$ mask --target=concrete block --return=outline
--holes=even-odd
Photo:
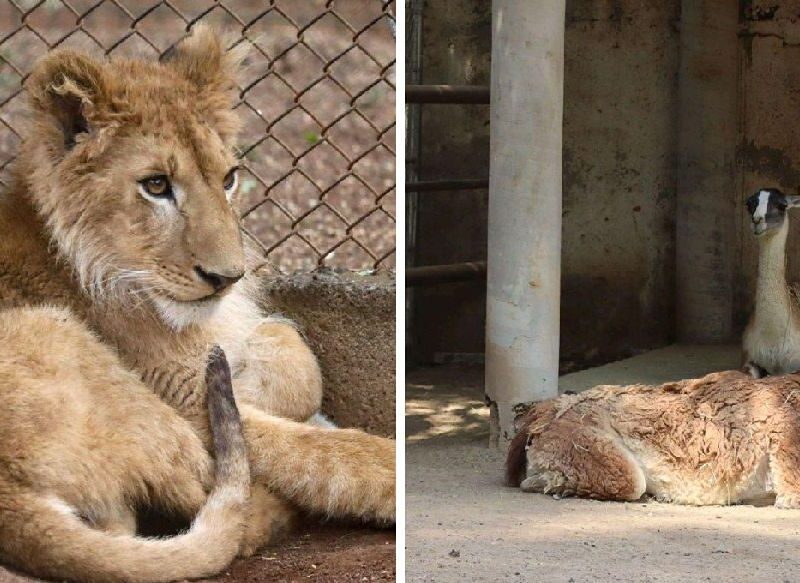
[[[393,275],[362,276],[354,273],[337,273],[326,269],[312,273],[266,278],[264,282],[265,305],[269,311],[281,313],[298,323],[319,360],[324,378],[323,412],[343,427],[357,427],[378,435],[395,436],[395,284]]]

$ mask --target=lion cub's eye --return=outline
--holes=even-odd
[[[173,199],[173,193],[171,185],[168,178],[162,175],[145,178],[139,182],[141,187],[145,194],[158,199]]]
[[[232,168],[225,177],[223,183],[223,187],[226,192],[231,192],[235,187],[237,183],[237,172],[238,168]]]

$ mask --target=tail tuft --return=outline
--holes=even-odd
[[[233,394],[231,373],[225,352],[216,344],[210,352],[206,372],[208,411],[216,461],[217,482],[236,484],[236,488],[241,488],[244,474],[250,475],[247,463],[247,453],[240,415]]]
[[[206,369],[206,382],[209,390],[217,391],[233,403],[233,395],[231,373],[225,353],[219,345],[214,345],[209,353],[208,361]]]

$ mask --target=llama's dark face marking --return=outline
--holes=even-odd
[[[758,236],[783,225],[787,209],[791,206],[798,206],[797,197],[784,195],[780,190],[773,188],[766,188],[758,191],[747,199],[746,203],[752,222],[753,233]]]

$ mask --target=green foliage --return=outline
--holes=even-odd
[[[303,135],[304,139],[310,144],[308,145],[314,145],[319,142],[322,138],[315,132],[310,130],[306,130]]]

